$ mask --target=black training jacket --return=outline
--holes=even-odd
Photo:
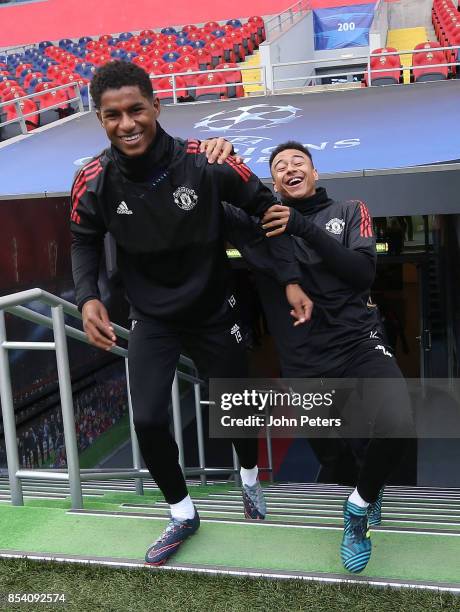
[[[301,285],[314,303],[313,317],[308,324],[294,327],[289,305],[276,280],[278,269],[274,267],[267,250],[271,239],[265,238],[258,221],[225,203],[226,222],[228,239],[236,246],[253,269],[270,330],[278,350],[283,376],[297,377],[310,376],[325,376],[332,372],[337,373],[356,352],[382,343],[379,316],[370,299],[370,289],[375,277],[376,253],[371,219],[365,204],[359,201],[337,202],[329,199],[324,188],[319,188],[314,196],[301,201],[283,202],[292,208],[287,230],[295,240],[295,254],[301,268]]]
[[[75,178],[72,188],[71,230],[73,235],[72,250],[72,264],[78,308],[91,298],[99,298],[97,282],[99,260],[105,232],[110,232],[117,244],[117,263],[131,308],[131,317],[139,319],[152,317],[173,320],[201,321],[221,308],[227,294],[229,266],[225,250],[222,200],[226,200],[254,215],[260,215],[276,201],[273,195],[245,165],[237,166],[231,157],[223,164],[208,164],[205,155],[198,152],[199,142],[194,140],[182,141],[172,138],[158,125],[155,140],[147,153],[138,158],[127,158],[114,147],[105,150],[82,168]],[[286,235],[271,244],[271,251],[279,262],[281,284],[300,279],[299,268],[294,259],[292,242]]]

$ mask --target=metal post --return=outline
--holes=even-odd
[[[281,31],[282,29],[282,25],[281,14],[279,14],[278,17],[278,22],[279,30]]]
[[[270,428],[267,424],[266,427],[266,436],[267,450],[267,454],[269,473],[270,482],[273,482],[273,461],[272,444]],[[266,422],[268,422],[268,408],[266,414]]]
[[[240,467],[240,465],[237,453],[235,448],[233,444],[232,443],[233,459],[234,471],[234,475],[235,485],[237,486],[241,486]]]
[[[367,69],[368,73],[368,86],[371,86],[371,57],[369,54],[369,60]]]
[[[3,310],[0,310],[0,392],[7,461],[11,501],[14,506],[24,506],[21,480],[16,475],[19,469],[19,462],[16,433],[16,428],[10,375],[8,351],[2,346],[6,339],[5,315]]]
[[[77,83],[75,90],[76,88],[76,93],[78,97],[78,106],[79,112],[84,112],[84,109],[82,97],[79,85]]]
[[[205,470],[205,452],[204,443],[203,426],[201,408],[201,392],[199,383],[194,383],[195,408],[196,416],[197,437],[198,451],[199,465],[200,469]],[[207,483],[206,473],[204,472],[200,474],[200,480],[202,485],[206,485]]]
[[[173,103],[176,104],[177,104],[178,100],[177,99],[176,80],[176,78],[175,74],[172,74],[172,78],[173,96]]]
[[[63,309],[62,306],[52,306],[52,312],[53,328],[56,347],[56,355],[63,424],[66,454],[72,509],[79,509],[83,507],[83,502],[80,475],[78,453],[73,406],[71,383]]]
[[[174,436],[179,452],[179,463],[185,475],[185,466],[183,445],[182,430],[181,407],[180,402],[179,383],[176,369],[172,387],[172,402],[173,418]]]
[[[132,405],[129,376],[128,359],[125,357],[125,366],[127,390],[129,422],[130,428],[131,444],[133,463],[133,468],[140,470],[142,467],[142,460],[137,437],[134,425]],[[144,495],[143,480],[140,478],[136,478],[136,495]]]
[[[27,128],[25,120],[23,116],[22,110],[18,101],[15,101],[15,105],[21,129],[22,134],[27,134]]]

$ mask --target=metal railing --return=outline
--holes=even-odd
[[[19,122],[22,134],[28,134],[26,119],[33,117],[50,110],[62,108],[63,104],[69,104],[73,102],[77,102],[78,108],[78,112],[84,112],[85,108],[78,83],[73,82],[68,84],[58,86],[42,91],[12,99],[4,102],[0,102],[0,116],[4,107],[15,105],[17,117],[0,123],[0,128],[4,127],[11,124]],[[21,102],[28,99],[32,99],[49,93],[55,91],[70,88],[74,89],[76,94],[74,98],[70,98],[64,102],[62,101],[56,104],[41,108],[36,108],[33,112],[27,113],[23,113],[21,107]]]
[[[210,89],[234,87],[240,86],[244,87],[250,85],[258,85],[262,87],[264,91],[259,95],[267,95],[266,73],[265,66],[256,66],[242,67],[238,66],[236,67],[215,69],[202,71],[191,71],[178,73],[156,74],[150,74],[150,78],[153,88],[156,93],[173,93],[173,103],[178,104],[178,98],[182,96],[177,92],[186,91],[190,89],[201,89],[206,90]],[[254,81],[243,81],[243,78],[239,81],[228,83],[217,83],[209,85],[201,85],[197,84],[178,87],[176,82],[177,78],[186,78],[192,75],[207,75],[215,73],[234,72],[254,71],[259,70],[261,74],[261,79]],[[165,78],[172,78],[172,88],[155,90],[155,80],[159,80]]]
[[[271,17],[265,21],[265,27],[266,39],[269,40],[271,34],[282,32],[285,24],[293,24],[296,18],[306,13],[311,10],[311,4],[310,0],[299,0],[280,13]]]
[[[275,74],[277,70],[296,67],[304,65],[315,68],[319,64],[325,64],[329,67],[332,61],[343,63],[345,58],[338,58],[333,60],[327,59],[316,59],[272,64],[271,68],[272,72],[273,93],[287,88],[276,86],[280,83],[290,83],[302,81],[306,82],[301,87],[307,87],[315,84],[316,81],[327,78],[350,77],[367,73],[368,83],[370,87],[372,83],[371,73],[391,73],[400,68],[393,66],[387,68],[379,69],[371,69],[369,60],[373,57],[380,57],[400,55],[411,55],[419,53],[423,53],[441,51],[452,51],[460,49],[460,45],[455,46],[441,47],[413,50],[406,50],[394,52],[376,53],[371,53],[364,55],[354,55],[351,59],[356,63],[363,59],[362,64],[366,64],[366,68],[357,68],[352,70],[340,71],[336,73],[324,73],[319,75],[313,74],[302,74],[292,77],[277,78]],[[422,68],[460,66],[460,62],[447,62],[430,65],[413,65],[401,66],[402,73],[413,69]]]
[[[73,407],[72,390],[67,347],[67,337],[89,344],[86,334],[79,329],[65,323],[64,314],[80,320],[82,316],[74,304],[40,289],[36,288],[0,297],[0,393],[11,500],[13,505],[23,505],[22,479],[45,479],[69,482],[71,505],[74,509],[83,508],[82,481],[100,479],[136,478],[136,493],[143,494],[142,478],[149,478],[149,472],[141,467],[141,456],[134,425],[129,382],[127,349],[116,346],[110,352],[124,359],[125,363],[129,419],[133,464],[133,468],[109,470],[97,469],[80,469]],[[56,352],[57,367],[67,465],[67,470],[57,469],[20,469],[8,351],[17,350],[52,350]],[[201,402],[201,387],[203,383],[192,360],[182,354],[179,363],[189,369],[189,372],[176,370],[171,392],[174,437],[179,449],[179,463],[186,476],[199,475],[202,484],[206,484],[208,475],[233,474],[237,480],[239,467],[237,456],[233,452],[233,468],[206,468],[205,451],[201,406],[207,402]],[[179,378],[193,384],[197,433],[198,467],[185,468],[179,383]],[[55,340],[50,342],[18,341],[8,341],[5,320],[5,312],[52,330]],[[50,317],[22,305],[36,300],[52,308]],[[272,473],[272,459],[271,440],[267,427],[266,432],[267,443],[268,467],[261,470]],[[130,331],[116,324],[112,324],[115,334],[120,338],[128,340]]]

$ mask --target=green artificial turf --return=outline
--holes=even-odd
[[[3,596],[8,593],[65,593],[66,603],[50,605],[5,604],[4,598],[1,610],[19,610],[26,611],[50,610],[72,612],[127,612],[337,612],[417,612],[460,611],[460,598],[452,594],[415,590],[399,590],[376,588],[360,585],[332,585],[293,580],[273,580],[200,575],[144,570],[130,570],[36,562],[25,560],[0,560],[0,583]]]
[[[263,524],[241,524],[203,523],[199,532],[180,548],[174,559],[177,563],[188,563],[294,571],[343,573],[339,557],[341,530],[287,528]],[[92,516],[65,513],[62,509],[30,506],[20,507],[0,506],[0,549],[135,559],[142,562],[147,546],[159,535],[167,521],[127,517]],[[363,575],[370,577],[451,582],[459,582],[460,537],[373,532],[373,555]]]

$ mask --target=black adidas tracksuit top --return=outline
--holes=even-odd
[[[222,165],[208,163],[205,155],[198,152],[199,141],[180,141],[168,136],[157,123],[157,135],[147,154],[136,158],[125,157],[114,147],[107,149],[82,168],[75,178],[72,188],[71,230],[72,234],[72,264],[78,308],[90,299],[99,298],[97,282],[99,260],[105,232],[110,232],[117,245],[117,262],[131,308],[131,318],[154,318],[191,322],[205,319],[219,310],[227,297],[229,267],[225,247],[223,199],[255,215],[260,215],[277,201],[269,189],[244,165],[237,166],[231,157]],[[298,281],[301,272],[295,261],[292,242],[287,235],[271,242],[271,252],[278,262],[281,284]]]
[[[291,234],[295,244],[295,255],[301,269],[301,285],[314,303],[312,319],[307,325],[293,327],[285,297],[275,280],[277,269],[267,251],[271,238],[267,239],[259,224],[243,211],[225,204],[225,211],[228,240],[237,247],[256,273],[256,281],[269,326],[279,353],[283,375],[291,377],[324,376],[331,372],[336,372],[358,353],[384,345],[377,309],[370,301],[370,288],[375,278],[376,252],[371,219],[366,206],[360,201],[339,202],[329,199],[324,188],[318,188],[314,196],[301,200],[292,200],[282,202],[291,207],[291,215],[286,231]]]

